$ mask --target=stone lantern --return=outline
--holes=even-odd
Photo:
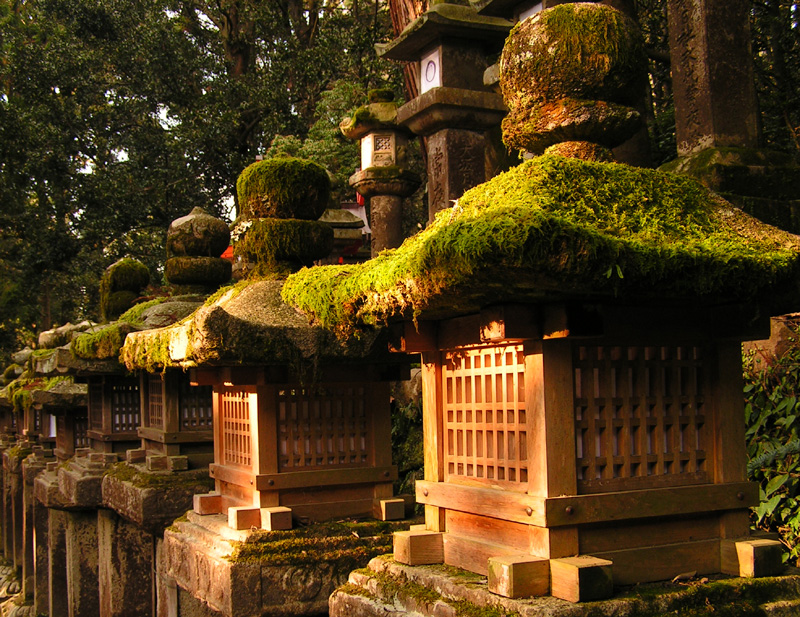
[[[406,27],[401,34],[382,49],[381,54],[389,59],[418,63],[420,79],[420,95],[397,110],[397,122],[417,135],[427,138],[429,198],[429,219],[433,220],[435,213],[450,206],[467,189],[487,180],[487,156],[492,159],[492,141],[486,132],[499,124],[506,111],[501,98],[483,83],[483,74],[489,63],[488,57],[500,50],[512,24],[505,19],[480,16],[473,7],[440,2],[431,5],[428,11]]]
[[[340,128],[343,134],[350,139],[360,139],[361,153],[361,169],[350,178],[350,183],[358,193],[370,200],[370,225],[372,232],[371,253],[373,257],[382,250],[399,246],[403,241],[402,224],[402,199],[412,194],[419,185],[420,181],[417,175],[405,168],[409,131],[397,124],[397,105],[393,102],[394,94],[386,89],[370,92],[370,103],[356,111],[353,117],[342,122]]]

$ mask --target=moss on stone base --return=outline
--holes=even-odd
[[[198,285],[215,288],[222,284],[227,283],[231,278],[231,261],[217,257],[170,257],[165,264],[165,277],[168,282],[175,285]]]
[[[125,258],[116,262],[107,268],[100,282],[100,305],[103,318],[106,322],[117,317],[131,306],[141,291],[149,282],[150,276],[149,271],[144,264],[134,259]]]
[[[242,239],[234,244],[234,255],[250,261],[254,266],[254,276],[264,276],[281,273],[275,271],[280,261],[292,261],[301,265],[311,265],[314,260],[327,256],[333,248],[334,235],[333,228],[326,223],[294,219],[284,219],[267,218],[254,220]]]
[[[245,169],[237,179],[237,191],[242,217],[246,219],[271,217],[315,220],[321,216],[328,204],[330,193],[330,179],[325,169],[314,162],[290,157],[285,157],[256,162]]]

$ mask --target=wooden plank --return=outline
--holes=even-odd
[[[425,321],[420,321],[416,323],[410,322],[404,322],[393,324],[389,327],[389,346],[391,351],[409,353],[432,352],[438,350],[437,339],[437,327],[435,322]]]
[[[719,514],[711,514],[698,517],[663,520],[627,521],[619,523],[587,526],[580,529],[579,552],[583,554],[593,554],[607,551],[629,549],[703,540],[715,539],[719,537]]]
[[[251,407],[251,432],[253,459],[253,469],[259,478],[262,474],[271,474],[278,475],[278,442],[277,429],[276,392],[275,386],[259,386],[256,393],[258,403]]]
[[[746,479],[746,466],[744,408],[744,401],[742,393],[741,345],[737,342],[721,343],[716,346],[716,358],[710,358],[710,388],[711,393],[713,438],[713,470],[715,482],[738,482]]]
[[[529,555],[520,555],[516,556],[496,556],[488,558],[488,591],[504,597],[515,598],[548,595],[550,587],[550,565],[548,559],[533,558]]]
[[[424,477],[426,481],[436,483],[443,481],[444,477],[443,456],[443,397],[441,380],[442,376],[442,355],[439,351],[423,353],[421,357],[422,396],[423,410]],[[426,505],[425,510],[426,527],[430,530],[440,532],[445,530],[444,512],[440,512],[438,508],[431,508]]]
[[[711,539],[695,542],[594,553],[592,555],[613,561],[614,584],[625,585],[671,579],[679,574],[694,571],[699,575],[720,572],[720,541]]]
[[[416,481],[416,502],[432,506],[530,525],[545,526],[545,499],[541,497],[498,489],[422,481]]]
[[[540,525],[551,527],[580,524],[705,512],[745,509],[758,503],[758,485],[749,482],[728,483],[634,491],[626,491],[588,495],[555,497],[544,500],[544,522]]]
[[[468,538],[461,537],[448,532],[443,534],[444,564],[460,568],[486,576],[488,572],[489,558],[506,556],[519,554],[515,549]]]
[[[390,467],[392,462],[391,443],[391,420],[390,403],[391,399],[390,384],[385,382],[383,383],[374,383],[365,385],[367,397],[365,403],[367,407],[366,413],[371,425],[371,442],[370,446],[372,463],[375,467]]]
[[[446,511],[446,527],[449,534],[469,539],[480,540],[514,549],[522,553],[527,553],[530,547],[529,532],[531,526],[513,522],[451,510]]]
[[[360,467],[329,469],[322,469],[310,471],[296,471],[256,475],[256,487],[260,490],[279,490],[328,486],[343,486],[374,483],[389,483],[397,479],[397,467],[391,465],[379,467]],[[214,466],[215,473],[219,466]]]
[[[577,490],[576,451],[574,408],[574,383],[571,342],[567,340],[552,340],[542,342],[541,375],[533,378],[542,380],[541,386],[544,390],[544,413],[535,415],[533,429],[537,436],[537,446],[544,448],[544,453],[539,453],[539,461],[545,467],[536,467],[530,472],[534,475],[542,475],[544,484],[537,487],[535,494],[545,497],[560,495],[575,495]]]
[[[461,347],[475,345],[481,343],[480,336],[481,320],[479,314],[474,314],[467,316],[448,319],[439,322],[438,337],[438,349],[443,350],[451,350]]]
[[[782,560],[783,546],[780,541],[764,538],[751,538],[753,539],[729,540],[723,540],[721,544],[721,572],[742,577],[754,577],[775,576],[780,574],[784,568]]]
[[[163,375],[164,379],[162,391],[163,393],[163,426],[165,433],[177,433],[180,429],[180,380],[185,379],[184,374],[173,371],[168,371]]]
[[[293,517],[297,519],[307,519],[310,521],[321,521],[347,517],[358,517],[371,515],[373,502],[372,497],[359,500],[348,500],[336,502],[319,502],[307,504],[285,504],[292,508]]]
[[[532,305],[516,304],[505,304],[483,308],[480,312],[480,342],[488,343],[520,342],[527,339],[540,339],[541,335],[536,308]]]
[[[177,444],[184,443],[209,443],[213,441],[213,434],[211,430],[201,431],[184,431],[169,433],[156,429],[148,427],[138,427],[137,432],[138,436],[153,442],[162,443],[173,443]]]
[[[255,477],[251,470],[239,469],[215,463],[209,466],[209,475],[218,481],[237,485],[250,488],[254,486],[255,482]]]

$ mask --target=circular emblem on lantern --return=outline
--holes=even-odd
[[[433,82],[436,77],[437,68],[436,64],[433,60],[429,60],[426,66],[425,73],[425,78],[427,82]]]

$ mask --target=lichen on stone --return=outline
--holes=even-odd
[[[505,301],[535,301],[585,298],[633,299],[652,302],[692,298],[693,302],[754,299],[781,292],[796,295],[800,252],[800,239],[751,218],[689,178],[610,163],[595,163],[546,155],[531,160],[465,193],[454,208],[440,212],[434,223],[399,247],[360,265],[312,267],[288,277],[282,297],[325,326],[347,333],[360,325],[402,316],[451,316],[473,312],[487,304]]]
[[[130,258],[123,258],[107,268],[100,282],[100,304],[102,316],[105,321],[114,319],[129,308],[149,282],[150,276],[149,271],[143,263]]]

